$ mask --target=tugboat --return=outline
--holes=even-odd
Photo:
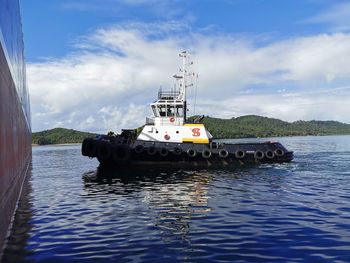
[[[85,138],[82,144],[82,155],[98,159],[101,165],[114,165],[119,166],[155,164],[188,165],[224,165],[254,163],[275,163],[290,162],[293,158],[293,152],[288,150],[278,142],[234,143],[226,143],[214,141],[211,134],[202,123],[203,117],[198,117],[191,122],[188,121],[186,115],[187,111],[186,92],[187,88],[194,85],[188,80],[195,75],[187,69],[194,63],[189,61],[189,53],[184,51],[179,55],[182,59],[182,67],[179,75],[174,75],[176,82],[174,89],[169,91],[159,91],[157,100],[150,105],[153,114],[152,118],[146,118],[146,123],[141,132],[137,135],[137,130],[122,130],[121,135],[110,132],[106,135],[99,135],[94,138]]]

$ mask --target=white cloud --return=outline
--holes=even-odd
[[[310,23],[318,23],[329,24],[332,30],[335,31],[339,32],[344,31],[349,31],[350,29],[350,3],[348,2],[343,2],[334,5],[330,8],[306,20],[305,21],[305,22]]]
[[[336,120],[349,123],[350,107],[347,105],[350,100],[350,87],[343,87],[343,88],[310,92],[297,93],[293,92],[281,93],[267,93],[247,94],[223,99],[219,104],[211,100],[205,100],[197,108],[196,112],[209,112],[209,116],[220,116],[226,118],[230,118],[245,115],[254,114],[276,118],[291,122],[299,120],[313,120],[317,119],[328,120]]]
[[[81,39],[76,51],[62,58],[27,65],[29,87],[31,92],[34,131],[61,126],[78,129],[102,132],[140,126],[144,123],[144,118],[148,113],[148,103],[153,101],[160,84],[165,88],[171,88],[173,84],[171,78],[181,64],[176,53],[186,48],[193,52],[194,68],[199,75],[196,113],[220,117],[229,117],[245,114],[260,114],[289,120],[306,119],[334,119],[350,123],[350,113],[346,103],[350,98],[348,88],[334,89],[350,80],[350,35],[345,33],[327,34],[271,42],[262,46],[255,44],[255,39],[240,38],[227,35],[204,35],[187,30],[183,23],[172,22],[167,24],[134,24],[100,29],[91,35]]]

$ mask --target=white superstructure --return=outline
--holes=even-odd
[[[182,67],[180,70],[180,74],[172,76],[176,79],[177,84],[173,90],[169,91],[164,91],[160,90],[158,94],[158,99],[150,105],[152,110],[153,116],[146,119],[146,125],[138,137],[138,140],[164,142],[175,142],[180,143],[184,142],[203,143],[209,143],[212,136],[206,129],[203,124],[186,124],[186,114],[187,110],[186,95],[186,89],[194,84],[188,82],[189,77],[195,76],[193,72],[188,71],[188,68],[194,63],[189,61],[189,52],[184,51],[179,54],[183,61]]]

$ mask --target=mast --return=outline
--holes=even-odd
[[[181,77],[180,89],[179,99],[183,100],[184,104],[184,121],[186,121],[187,109],[187,103],[186,99],[187,91],[187,87],[193,86],[193,84],[188,84],[187,79],[187,77],[192,75],[195,74],[191,72],[191,73],[188,72],[187,67],[193,64],[193,62],[190,62],[189,59],[189,53],[186,51],[182,51],[179,55],[181,58],[182,56],[182,67],[180,70],[181,74],[182,72],[182,77],[177,76],[180,80]],[[174,76],[176,79],[176,75]]]

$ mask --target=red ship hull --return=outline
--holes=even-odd
[[[31,133],[30,129],[27,125],[19,99],[2,49],[0,51],[0,140],[0,209],[1,213],[0,220],[0,248],[2,248],[8,229],[22,186],[31,157]]]
[[[29,100],[26,87],[22,32],[21,27],[18,2],[12,0],[0,1],[5,6],[0,6],[0,262],[1,260],[1,254],[11,222],[21,191],[22,187],[31,159],[31,134],[29,104]]]

